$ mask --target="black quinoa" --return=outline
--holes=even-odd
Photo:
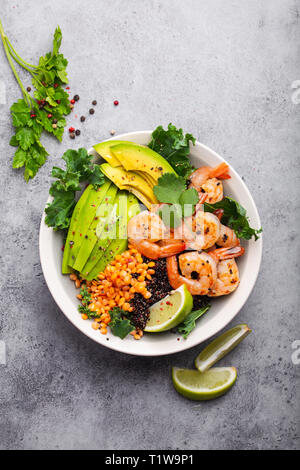
[[[147,281],[147,289],[152,295],[149,299],[145,299],[140,293],[135,294],[134,298],[131,302],[131,306],[133,307],[130,317],[131,322],[135,325],[135,327],[140,329],[144,329],[146,324],[149,317],[149,310],[150,306],[159,301],[169,294],[172,289],[168,279],[166,265],[166,259],[161,259],[154,261],[156,266],[152,269],[155,269],[155,274],[151,276],[153,280]],[[144,262],[147,263],[153,261],[144,257],[143,258]]]
[[[155,264],[155,273],[150,281],[147,281],[147,290],[152,294],[149,299],[145,299],[142,294],[136,293],[131,302],[133,309],[130,315],[130,319],[136,328],[144,330],[149,316],[149,309],[152,305],[165,297],[173,290],[169,282],[167,272],[166,263],[166,259],[154,260]],[[209,304],[209,297],[197,295],[198,296],[193,296],[193,310],[201,309]],[[143,262],[147,263],[153,261],[143,256]],[[139,274],[135,275],[131,275],[138,278]]]

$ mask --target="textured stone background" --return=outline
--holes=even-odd
[[[299,60],[300,2],[295,0],[170,0],[160,1],[140,0],[38,1],[1,0],[1,17],[6,31],[22,56],[30,61],[49,50],[51,37],[57,23],[63,30],[63,52],[69,60],[69,76],[72,93],[79,93],[81,98],[75,114],[86,114],[92,99],[98,99],[96,114],[82,125],[82,136],[72,142],[66,134],[61,145],[50,138],[43,138],[51,157],[35,179],[26,186],[21,174],[11,169],[12,150],[8,144],[12,131],[8,106],[21,95],[0,48],[0,81],[6,85],[6,104],[1,104],[0,122],[1,190],[1,307],[0,340],[6,341],[7,365],[0,365],[0,447],[4,449],[87,449],[96,448],[119,449],[212,449],[299,448],[299,366],[292,365],[292,341],[299,339],[299,211],[299,182],[300,106],[292,103],[292,81],[300,79]],[[170,382],[170,365],[191,366],[199,347],[174,356],[158,358],[140,358],[123,355],[101,347],[85,337],[70,324],[54,303],[44,281],[39,261],[38,244],[39,223],[48,192],[51,169],[67,147],[87,146],[108,137],[112,127],[119,133],[152,128],[170,121],[174,122],[223,155],[244,178],[257,203],[264,228],[264,256],[261,272],[253,293],[235,321],[248,322],[255,332],[222,363],[237,366],[240,376],[232,391],[217,401],[206,403],[189,402],[175,393]],[[112,103],[116,97],[121,105],[116,108]],[[76,122],[73,116],[68,119],[69,124]],[[28,76],[21,74],[28,85]]]

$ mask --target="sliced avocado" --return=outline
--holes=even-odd
[[[82,209],[77,220],[77,221],[75,233],[71,232],[73,236],[71,242],[70,240],[71,248],[69,253],[68,264],[69,266],[73,267],[76,258],[83,240],[90,224],[94,218],[97,208],[101,203],[105,196],[111,184],[110,180],[106,180],[106,181],[99,189],[92,188]]]
[[[139,170],[135,170],[135,173],[139,174],[143,179],[145,179],[150,187],[153,188],[157,183],[153,178],[152,176],[145,172]]]
[[[87,199],[90,193],[93,189],[93,185],[89,185],[85,190],[78,201],[74,209],[68,232],[63,254],[62,269],[62,274],[68,274],[74,270],[68,265],[68,261],[71,248],[72,244],[70,244],[76,232],[77,223],[80,218],[80,214],[84,207]]]
[[[93,146],[93,147],[97,153],[113,167],[115,167],[122,166],[119,160],[111,153],[110,148],[113,145],[124,143],[131,143],[127,141],[115,140],[110,140],[112,141],[108,141],[102,142]]]
[[[127,224],[130,219],[135,215],[139,213],[141,209],[140,209],[137,198],[130,194],[128,196],[127,222],[122,228],[119,224],[119,234],[121,238],[116,240],[112,240],[103,254],[98,261],[94,267],[88,274],[86,278],[87,280],[91,280],[97,277],[100,272],[104,271],[105,267],[109,263],[119,254],[126,250],[128,245],[127,234]],[[124,234],[122,232],[124,228]],[[121,236],[124,235],[124,238]]]
[[[111,152],[127,171],[137,170],[148,173],[156,182],[161,175],[165,173],[176,173],[169,163],[160,155],[148,147],[136,144],[128,143],[120,143],[110,147]]]
[[[138,174],[132,171],[126,171],[121,167],[117,167],[113,168],[107,163],[105,163],[100,166],[103,173],[121,189],[127,189],[130,187],[137,189],[139,192],[143,193],[146,198],[150,203],[157,204],[157,200],[154,194],[152,189],[144,178],[143,178]]]
[[[81,245],[73,264],[73,269],[74,269],[80,272],[84,266],[88,259],[94,247],[98,240],[98,234],[104,227],[107,222],[108,217],[110,217],[111,207],[115,202],[118,190],[116,186],[112,184],[106,192],[105,196],[100,203],[93,214],[93,218],[88,226],[84,236],[81,241]]]
[[[113,209],[105,221],[105,222],[97,232],[98,238],[88,259],[81,271],[81,276],[86,278],[93,269],[105,252],[112,240],[119,239],[119,225],[126,225],[127,209],[127,203],[128,193],[124,191],[119,191],[116,198]],[[125,239],[127,240],[127,234]]]

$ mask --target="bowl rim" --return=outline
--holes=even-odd
[[[91,328],[85,332],[80,325],[82,324],[76,322],[72,312],[67,311],[62,300],[56,293],[51,280],[53,272],[48,263],[45,248],[45,242],[55,234],[52,228],[48,227],[45,223],[45,208],[52,198],[48,196],[43,212],[40,225],[39,236],[39,252],[41,265],[45,281],[50,292],[55,302],[62,312],[77,329],[94,341],[103,346],[116,351],[135,356],[155,357],[178,353],[196,346],[202,343],[218,333],[232,321],[246,303],[255,285],[260,269],[262,257],[263,238],[261,233],[259,240],[255,242],[259,249],[256,255],[257,260],[253,274],[252,281],[248,286],[248,291],[241,301],[237,309],[233,309],[234,313],[227,317],[225,321],[219,321],[216,326],[213,332],[209,332],[199,340],[196,336],[194,341],[186,341],[174,342],[174,346],[166,351],[158,351],[156,350],[143,352],[137,348],[136,351],[126,351],[126,339],[116,343],[100,341],[97,336],[94,335],[95,331]],[[250,202],[259,226],[261,226],[259,214],[254,200],[247,186],[234,168],[230,164],[230,171],[240,182],[243,186],[247,196]],[[121,134],[112,137],[101,141],[102,142],[112,140],[121,140],[130,137],[140,135],[151,136],[152,130],[134,131]],[[204,150],[212,154],[221,162],[226,162],[223,157],[206,145],[196,140],[195,147],[200,147]],[[92,146],[87,152],[97,155]]]

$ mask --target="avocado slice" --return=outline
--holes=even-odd
[[[69,254],[68,263],[69,266],[73,267],[76,258],[89,226],[93,219],[94,219],[97,208],[103,200],[111,184],[110,180],[106,180],[106,181],[100,188],[96,189],[93,186],[88,196],[86,201],[81,210],[76,224],[77,230],[73,230],[72,234],[71,247]]]
[[[135,172],[131,171],[126,171],[121,167],[117,167],[113,168],[107,163],[103,163],[100,167],[103,173],[121,189],[135,188],[138,192],[143,194],[150,204],[157,204],[157,200],[154,194],[152,189],[149,185],[145,179]]]
[[[127,199],[128,193],[124,191],[119,191],[116,198],[113,209],[109,215],[104,218],[104,222],[96,231],[98,238],[86,262],[81,271],[81,276],[84,277],[88,276],[105,252],[111,241],[119,239],[119,226],[126,225],[127,203]],[[127,241],[127,232],[124,237]]]
[[[120,143],[110,147],[111,152],[127,171],[138,170],[146,173],[152,177],[156,182],[161,175],[165,173],[176,173],[170,164],[160,155],[148,147],[141,145],[129,143]]]
[[[76,257],[73,264],[73,269],[74,269],[80,272],[84,266],[88,259],[94,247],[98,240],[98,232],[102,230],[107,222],[107,219],[109,215],[108,213],[111,209],[110,205],[114,204],[117,195],[118,189],[113,183],[106,192],[104,197],[101,202],[96,209],[91,220],[89,225],[85,231],[85,234],[81,241],[80,249],[78,251]]]
[[[127,223],[122,226],[119,221],[119,231],[120,239],[112,240],[111,242],[92,270],[88,274],[86,277],[87,280],[91,280],[97,277],[100,272],[104,271],[105,267],[109,263],[119,254],[123,252],[127,249],[128,244],[127,235],[127,224],[130,219],[135,215],[139,213],[141,209],[140,210],[139,204],[137,199],[134,195],[130,194],[128,196],[128,200]],[[121,237],[125,234],[124,238]],[[122,233],[124,228],[124,234]]]
[[[77,223],[80,218],[80,214],[84,207],[87,199],[89,195],[93,188],[90,184],[85,190],[78,201],[74,209],[71,220],[66,240],[63,254],[62,269],[62,274],[68,274],[74,270],[68,265],[69,256],[72,244],[71,242],[76,232]]]
[[[115,155],[114,157],[109,148],[113,145],[124,143],[132,143],[128,141],[114,140],[110,140],[112,141],[107,141],[99,143],[93,146],[93,147],[97,153],[113,167],[123,166],[122,165]]]

